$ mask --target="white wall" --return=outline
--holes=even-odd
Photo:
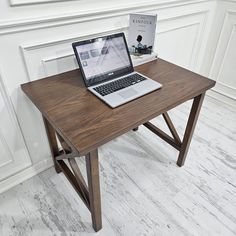
[[[236,38],[235,34],[236,10],[236,1],[197,0],[179,1],[173,0],[163,1],[159,0],[151,1],[132,0],[127,3],[123,0],[115,0],[111,1],[103,0],[98,1],[92,0],[64,0],[47,0],[51,3],[41,3],[47,1],[45,0],[1,0],[0,8],[0,83],[4,91],[4,95],[9,101],[2,104],[3,110],[7,107],[12,110],[11,116],[15,122],[13,128],[17,137],[21,140],[20,149],[25,151],[25,158],[20,162],[22,166],[16,161],[12,162],[15,169],[12,174],[8,171],[12,168],[5,161],[10,158],[8,154],[0,152],[0,171],[7,173],[0,183],[0,192],[52,165],[48,144],[40,113],[25,96],[20,89],[20,84],[47,76],[76,68],[77,66],[71,47],[73,41],[95,36],[121,31],[127,32],[129,13],[145,11],[158,13],[158,30],[156,40],[156,49],[160,57],[168,60],[217,80],[217,86],[211,94],[229,103],[235,104],[235,80],[233,76],[235,60],[235,52]],[[9,124],[2,121],[0,127],[6,131]],[[0,137],[9,138],[8,132],[0,133]]]
[[[207,59],[205,68],[202,71],[206,74],[212,79],[216,80],[216,86],[212,90],[210,94],[215,97],[219,99],[235,106],[236,102],[236,1],[220,0],[222,1],[218,1],[218,5],[214,22],[208,43],[210,50],[206,52]]]

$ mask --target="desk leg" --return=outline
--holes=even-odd
[[[57,163],[55,159],[58,155],[59,157],[59,150],[56,138],[56,135],[54,130],[50,123],[49,123],[45,117],[43,117],[43,119],[47,135],[50,148],[52,157],[54,164],[55,169],[58,174],[59,172],[60,174],[61,170]]]
[[[71,184],[91,213],[92,219],[93,227],[96,232],[102,228],[101,203],[100,193],[99,174],[98,149],[94,150],[87,154],[85,158],[86,162],[87,175],[88,183],[88,187],[86,184],[79,168],[74,158],[79,154],[73,150],[59,134],[57,134],[63,150],[60,153],[56,137],[56,132],[54,129],[44,116],[43,118],[47,134],[52,157],[54,162],[55,169],[57,173],[63,172]],[[71,170],[66,163],[63,159],[68,159],[68,162],[71,167]]]
[[[194,131],[198,118],[201,108],[203,100],[204,100],[205,93],[204,93],[194,98],[192,106],[188,120],[184,136],[183,141],[181,145],[180,151],[177,162],[177,165],[181,167],[182,165],[183,167],[186,157],[189,147],[192,137]]]
[[[97,149],[93,151],[86,155],[86,161],[87,175],[89,192],[90,208],[92,219],[93,227],[96,232],[100,230],[102,227],[101,205],[100,193],[99,174],[99,172],[98,153]]]

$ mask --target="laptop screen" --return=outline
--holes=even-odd
[[[133,71],[133,67],[132,64],[123,32],[118,34],[112,35],[84,41],[76,43],[73,43],[73,47],[76,56],[86,85],[89,86],[124,75]]]

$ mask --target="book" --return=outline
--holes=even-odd
[[[140,54],[151,54],[153,50],[154,46],[156,30],[157,15],[155,14],[143,14],[133,13],[131,14],[130,15],[129,21],[128,40],[128,44],[130,53],[135,55]]]

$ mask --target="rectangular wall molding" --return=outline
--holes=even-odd
[[[29,81],[59,73],[74,69],[78,67],[74,57],[74,54],[71,47],[72,42],[118,32],[122,31],[126,33],[128,29],[128,25],[125,27],[118,28],[107,31],[96,31],[91,34],[85,34],[81,33],[79,37],[72,37],[60,38],[56,40],[52,41],[40,41],[37,43],[29,43],[21,45],[22,54],[25,62],[25,66],[29,76]],[[198,53],[197,48],[201,47],[201,38],[204,34],[205,20],[208,13],[208,9],[203,11],[198,11],[180,15],[181,16],[167,17],[160,20],[158,24],[165,24],[165,27],[158,29],[158,33],[157,38],[161,35],[173,31],[180,30],[187,27],[197,27],[197,29],[193,43],[192,42],[191,56],[189,59],[188,65],[192,68],[194,68],[198,57]],[[59,51],[63,51],[63,53],[55,53],[55,46]],[[46,49],[47,50],[44,54],[42,51]],[[48,56],[41,56],[45,54]]]
[[[126,15],[133,12],[144,12],[151,11],[154,9],[162,9],[175,7],[195,4],[203,2],[209,2],[209,0],[189,0],[191,1],[183,0],[170,0],[165,2],[161,1],[156,1],[144,2],[133,4],[132,3],[119,6],[115,7],[106,8],[98,10],[94,10],[78,12],[73,13],[48,16],[34,18],[28,19],[21,19],[16,21],[0,22],[0,35],[15,33],[32,30],[66,25],[78,23],[88,21],[103,19],[110,17],[121,16]],[[12,0],[15,1],[26,1],[24,0]]]
[[[47,65],[51,64],[52,66],[55,61],[66,60],[68,66],[67,70],[63,70],[64,65],[62,69],[56,72],[61,73],[71,69],[76,69],[77,65],[74,60],[74,54],[71,46],[72,42],[81,40],[94,37],[103,36],[101,35],[116,33],[121,31],[125,31],[127,28],[123,28],[118,28],[114,30],[104,31],[95,32],[89,35],[82,35],[79,37],[70,37],[48,42],[49,41],[32,44],[25,44],[20,46],[22,53],[24,61],[25,68],[29,77],[29,81],[30,81],[51,75],[56,73],[49,73],[50,69]],[[51,49],[55,47],[62,48],[62,51],[68,51],[65,53],[60,53],[56,55],[53,49]],[[48,56],[44,57],[41,56],[40,50],[44,49],[47,48],[47,52]],[[42,69],[36,71],[34,67],[34,66]],[[37,72],[41,71],[41,73]]]
[[[53,3],[57,2],[70,1],[74,1],[72,0],[10,0],[10,5],[13,6],[29,5],[32,5],[46,3]]]
[[[226,10],[225,12],[223,25],[222,27],[220,36],[217,45],[212,65],[210,72],[210,77],[217,81],[216,85],[213,90],[229,98],[231,98],[235,103],[236,99],[236,88],[235,75],[236,71],[235,66],[235,59],[236,47],[235,49],[236,41],[236,11]]]
[[[1,151],[0,160],[0,181],[12,175],[16,172],[23,170],[25,168],[29,167],[32,163],[27,151],[22,134],[20,129],[11,103],[7,92],[3,82],[2,76],[0,73],[0,153]]]

